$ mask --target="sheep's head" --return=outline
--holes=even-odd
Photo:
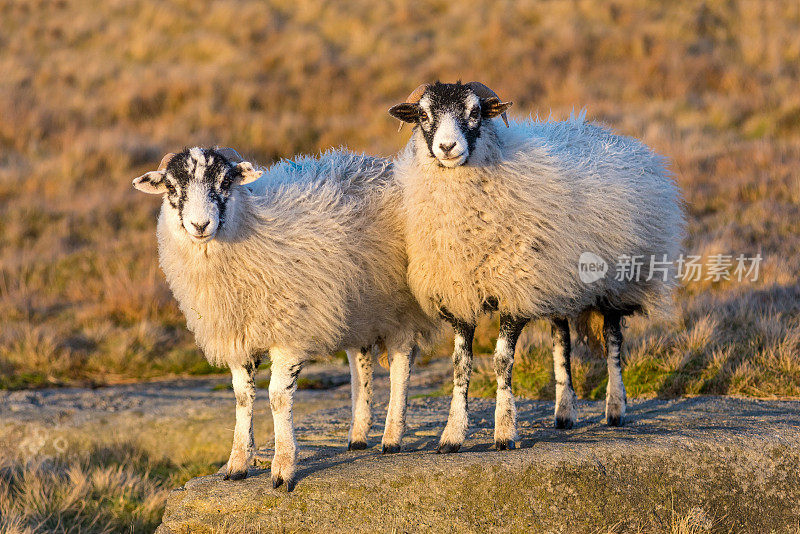
[[[475,150],[477,141],[481,136],[481,127],[484,120],[501,116],[507,127],[506,110],[511,106],[512,102],[504,102],[489,88],[478,82],[447,84],[437,82],[433,84],[423,84],[410,94],[406,101],[390,108],[389,113],[399,120],[419,126],[430,153],[442,166],[452,168],[464,164]]]
[[[176,231],[184,231],[195,243],[203,243],[213,239],[224,223],[226,210],[237,185],[248,183],[260,177],[261,172],[255,169],[251,163],[243,161],[235,150],[227,148],[214,149],[190,148],[176,154],[167,154],[162,160],[158,170],[147,173],[133,180],[133,186],[140,191],[151,194],[160,194],[164,196],[163,206],[170,225]]]

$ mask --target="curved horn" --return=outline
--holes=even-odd
[[[468,83],[464,85],[468,87],[477,95],[482,98],[489,98],[493,97],[501,100],[499,96],[491,89],[487,86],[481,83],[482,82],[473,81]],[[507,120],[507,115],[504,111],[501,115],[501,117],[507,127],[509,127],[508,118]]]
[[[157,170],[162,171],[166,169],[169,163],[173,158],[176,155],[173,153],[167,153],[162,159],[159,165]]]
[[[228,161],[234,164],[240,163],[244,161],[243,157],[234,149],[229,147],[219,147],[215,150],[220,154],[223,155]]]
[[[431,84],[425,83],[417,87],[406,99],[406,103],[418,103],[422,96]]]

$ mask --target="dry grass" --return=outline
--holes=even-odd
[[[209,5],[181,0],[164,2],[63,0],[6,2],[0,20],[0,261],[0,387],[126,380],[165,374],[212,371],[199,356],[157,267],[154,232],[157,201],[132,192],[129,180],[156,164],[163,152],[193,144],[228,144],[260,162],[340,144],[388,156],[406,140],[384,111],[423,80],[481,79],[515,102],[514,113],[565,116],[574,108],[587,107],[589,117],[640,138],[674,159],[677,176],[686,193],[690,218],[687,250],[700,254],[761,252],[765,259],[761,279],[756,284],[692,283],[681,290],[675,322],[630,321],[628,381],[633,395],[672,395],[694,392],[797,395],[800,373],[797,275],[800,265],[800,92],[800,7],[793,1],[719,0],[673,4],[630,0],[557,2],[333,1],[221,1]],[[517,364],[522,393],[549,396],[546,328],[532,327],[533,350]],[[576,370],[582,395],[598,395],[602,386],[602,364],[583,359]],[[492,334],[488,329],[479,336],[486,347]]]
[[[73,533],[152,532],[160,522],[167,495],[171,489],[182,484],[192,477],[213,472],[220,466],[219,462],[202,461],[203,455],[191,460],[177,461],[132,441],[121,441],[104,444],[87,436],[88,444],[83,448],[69,447],[70,453],[22,461],[8,450],[0,454],[0,532],[11,534],[58,533]],[[180,449],[178,441],[172,444]]]
[[[210,408],[201,413],[187,413],[179,417],[125,412],[76,423],[49,423],[11,421],[0,424],[0,532],[12,534],[32,534],[41,532],[102,534],[114,532],[151,533],[160,522],[167,494],[193,477],[215,472],[228,458],[231,428],[218,422],[229,415],[229,411]],[[263,419],[268,411],[265,406],[257,415]]]
[[[31,464],[9,463],[0,466],[0,531],[16,534],[25,534],[39,532],[138,532],[151,531],[158,525],[170,484],[169,477],[151,472],[153,468],[169,469],[170,464],[152,465],[147,456],[132,448],[98,449],[80,459],[40,462]]]

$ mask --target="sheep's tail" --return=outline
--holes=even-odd
[[[382,339],[379,339],[371,348],[374,357],[377,357],[378,364],[383,368],[388,370],[390,366],[388,356],[388,350],[385,344]]]
[[[602,313],[596,310],[586,310],[579,315],[576,322],[576,331],[578,335],[578,339],[586,342],[591,352],[601,358],[605,358],[605,342],[603,333],[604,327],[604,317]]]

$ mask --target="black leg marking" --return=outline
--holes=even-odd
[[[605,347],[609,377],[608,378],[606,414],[606,422],[608,426],[622,426],[624,422],[624,415],[627,399],[621,373],[621,356],[623,339],[621,328],[621,315],[617,310],[604,311],[604,327]]]
[[[503,379],[508,387],[511,387],[515,348],[519,337],[529,319],[521,319],[505,315],[501,315],[500,320],[500,327],[498,339],[505,339],[507,344],[507,349],[501,354],[495,352],[494,363],[494,369],[497,377]]]
[[[493,358],[494,370],[496,375],[498,391],[495,418],[495,449],[500,450],[513,450],[516,446],[513,437],[516,433],[516,412],[512,389],[512,381],[515,350],[518,339],[528,321],[528,318],[521,318],[503,314],[500,318],[500,327],[497,345]]]
[[[297,382],[298,377],[303,367],[303,363],[292,364],[289,369],[290,373],[292,379],[290,383],[286,388],[288,390],[293,389]]]
[[[437,453],[453,453],[459,450],[465,436],[468,423],[468,390],[471,377],[473,356],[472,347],[475,329],[475,325],[457,319],[443,308],[440,313],[452,325],[456,335],[453,354],[453,366],[454,388],[450,412],[447,425],[441,438]]]
[[[554,357],[554,371],[557,391],[561,391],[563,395],[565,391],[569,394],[574,394],[571,369],[571,344],[569,326],[568,320],[564,318],[554,318],[551,322],[551,330],[553,341],[553,346],[554,356],[560,353],[561,361],[558,361],[558,357]],[[574,423],[572,419],[568,416],[556,416],[555,421],[555,428],[560,429],[569,429],[573,428]],[[561,399],[556,398],[557,402]]]
[[[461,336],[464,341],[464,345],[463,350],[456,350],[453,355],[454,365],[454,385],[462,390],[465,401],[465,407],[468,407],[468,398],[467,394],[471,378],[472,365],[473,355],[472,348],[474,336],[475,326],[467,323],[459,322],[453,325],[457,333]]]
[[[372,399],[372,362],[372,355],[368,348],[367,351],[363,351],[358,354],[357,357],[363,368],[368,368],[370,371],[364,379],[363,385],[364,389],[364,394],[370,399]]]

